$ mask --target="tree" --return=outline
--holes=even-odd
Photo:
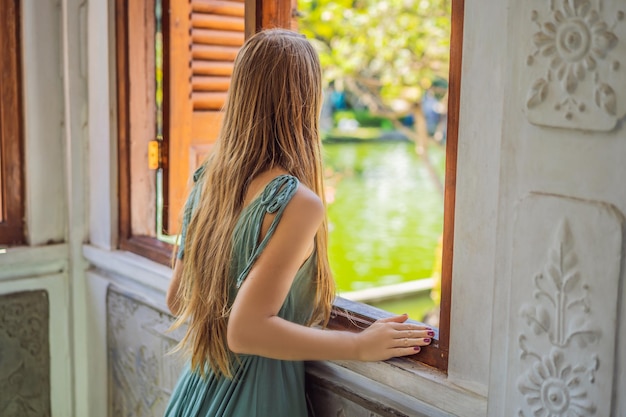
[[[334,81],[356,96],[373,114],[386,116],[395,123],[396,128],[415,140],[417,152],[426,157],[424,118],[418,106],[424,92],[435,78],[447,79],[449,64],[450,30],[450,1],[444,0],[299,0],[299,30],[309,38],[318,51],[324,70],[324,77],[327,82]],[[419,129],[415,132],[396,121],[398,113],[414,110]]]

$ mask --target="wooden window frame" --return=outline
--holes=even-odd
[[[131,192],[131,136],[130,113],[131,109],[130,92],[129,37],[129,2],[122,0],[116,0],[115,6],[116,26],[116,61],[118,126],[117,124],[118,142],[118,152],[119,174],[118,180],[119,198],[119,248],[145,257],[159,263],[167,265],[171,263],[173,246],[154,237],[141,235],[132,235]]]
[[[0,61],[2,65],[0,69],[0,195],[0,245],[17,245],[25,243],[24,205],[23,138],[22,84],[21,43],[21,9],[19,0],[0,0],[0,22],[9,22],[0,26]]]
[[[460,104],[464,8],[464,0],[452,0],[449,82],[448,117],[447,123],[446,158],[444,200],[443,248],[442,261],[441,284],[440,322],[438,330],[431,344],[423,348],[419,354],[405,358],[409,360],[431,366],[447,374],[450,333],[451,291],[452,279],[455,199],[456,189],[457,151]],[[368,326],[376,320],[389,314],[381,314],[379,310],[369,306],[339,298],[335,303],[329,324],[329,328],[354,331],[359,331]]]
[[[452,0],[450,55],[448,118],[446,148],[446,166],[444,200],[444,214],[440,325],[432,344],[424,348],[419,354],[407,359],[431,366],[447,373],[449,345],[452,270],[457,152],[462,56],[464,0]],[[119,150],[120,248],[133,252],[162,264],[171,264],[173,246],[149,236],[133,236],[131,232],[130,177],[129,75],[128,64],[128,17],[124,0],[116,0],[118,129]],[[292,2],[280,0],[245,0],[246,14],[245,26],[246,38],[262,28],[279,27],[292,27]],[[339,298],[334,306],[329,327],[335,329],[359,331],[381,316],[380,310],[366,305]],[[167,74],[167,51],[164,47],[164,74]],[[167,123],[167,100],[164,100],[164,124]],[[163,26],[167,25],[167,13],[163,13]],[[163,145],[166,153],[168,145],[166,140]],[[163,76],[166,84],[168,76]],[[168,169],[165,162],[164,170]]]

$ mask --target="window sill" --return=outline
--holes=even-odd
[[[170,267],[136,254],[120,250],[111,251],[103,249],[90,245],[83,245],[83,254],[89,263],[100,270],[104,271],[108,275],[121,276],[135,283],[166,294],[171,279],[172,271]]]
[[[310,362],[307,367],[323,377],[339,378],[360,391],[363,384],[370,389],[376,388],[375,396],[381,396],[393,402],[398,394],[413,409],[430,416],[462,415],[468,417],[486,416],[487,406],[486,398],[456,385],[449,380],[445,373],[410,359],[403,358],[380,362],[336,361],[332,362]],[[141,296],[151,298],[148,293],[165,294],[171,278],[171,268],[135,254],[123,251],[109,251],[89,245],[83,245],[83,253],[88,262],[109,277],[123,277],[125,285],[131,282],[136,289],[147,288],[148,292],[140,291]],[[390,315],[390,313],[362,304],[338,298],[334,306],[352,311],[358,307],[366,311],[370,322],[374,319]],[[155,305],[166,312],[163,300],[159,299]],[[365,319],[363,325],[369,322]]]
[[[469,417],[485,416],[487,412],[487,398],[452,383],[446,374],[447,367],[438,366],[444,358],[447,366],[447,350],[443,350],[439,345],[439,332],[435,329],[436,334],[432,344],[422,349],[420,353],[410,357],[398,358],[382,362],[336,361],[328,363],[335,373],[342,369],[350,371],[366,380],[381,384],[391,390],[401,393],[418,402],[414,405],[418,411],[432,407],[438,412],[422,411],[426,415],[461,415]],[[377,319],[391,316],[391,313],[371,306],[337,297],[334,304],[333,313],[328,328],[355,331],[360,331]]]
[[[397,395],[408,400],[412,404],[409,408],[429,416],[448,415],[470,417],[484,417],[487,413],[487,398],[462,388],[454,384],[441,372],[407,359],[394,359],[383,362],[338,361],[318,363],[311,363],[309,367],[313,366],[314,372],[322,372],[333,376],[333,380],[342,378],[357,379],[371,388],[376,386],[376,396],[379,400],[386,399],[394,402]],[[359,385],[355,387],[360,390]]]
[[[306,381],[309,398],[315,410],[321,415],[331,415],[338,407],[350,414],[369,415],[380,415],[432,417],[444,417],[451,416],[451,414],[381,383],[372,380],[336,364],[328,362],[307,362],[306,367]]]
[[[483,417],[487,415],[487,398],[455,385],[441,372],[407,359],[394,359],[382,362],[337,361],[318,364],[326,366],[326,372],[337,374],[347,374],[354,373],[366,381],[372,381],[393,392],[397,392],[405,395],[414,400],[448,415],[471,417]],[[426,414],[430,415],[441,415],[439,414]]]
[[[393,314],[383,310],[362,303],[351,301],[337,296],[334,303],[333,310],[328,326],[330,329],[341,330],[346,330],[358,332],[366,328],[373,322],[378,319],[392,316]],[[423,347],[420,353],[406,358],[405,361],[420,363],[434,367],[443,373],[447,371],[448,349],[439,344],[439,330],[435,328],[435,335],[431,344]],[[411,319],[409,322],[420,323]]]

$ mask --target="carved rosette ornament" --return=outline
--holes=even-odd
[[[569,416],[573,417],[594,415],[596,411],[595,405],[589,400],[587,392],[582,382],[587,374],[593,375],[595,368],[588,369],[580,366],[574,367],[565,361],[563,350],[553,349],[550,354],[542,357],[537,356],[532,368],[519,380],[518,387],[531,407],[535,416]],[[598,366],[597,357],[593,357],[593,365]],[[525,416],[524,412],[520,410],[520,416]],[[534,354],[529,351],[525,354]]]
[[[525,399],[526,405],[518,411],[519,416],[554,417],[578,417],[595,415],[597,408],[588,395],[588,386],[595,383],[595,374],[600,364],[597,354],[590,350],[587,355],[588,363],[579,364],[568,358],[568,349],[574,344],[580,349],[584,350],[592,345],[600,338],[601,332],[591,324],[590,312],[589,289],[578,270],[578,262],[568,221],[564,219],[559,225],[556,238],[549,252],[548,260],[543,271],[534,277],[534,297],[537,303],[523,305],[519,313],[534,336],[523,333],[519,336],[520,358],[527,371],[520,376],[517,382],[517,387]],[[549,354],[542,354],[531,342],[545,345],[546,339],[551,348]]]
[[[530,122],[539,125],[570,128],[595,131],[609,131],[615,127],[619,119],[626,114],[626,99],[622,93],[626,88],[626,72],[621,61],[626,55],[626,25],[624,21],[626,6],[625,2],[612,2],[600,0],[559,0],[541,1],[535,0],[536,7],[530,11],[532,26],[530,53],[526,59],[529,88],[527,93],[525,106]]]

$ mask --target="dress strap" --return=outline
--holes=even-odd
[[[299,183],[298,179],[290,175],[280,175],[268,183],[260,197],[258,205],[251,214],[254,227],[254,232],[255,242],[259,242],[263,220],[266,214],[276,214],[267,232],[260,243],[256,243],[243,271],[239,274],[236,284],[237,288],[239,288],[247,276],[255,262],[267,245],[277,226],[288,203],[295,194]]]

